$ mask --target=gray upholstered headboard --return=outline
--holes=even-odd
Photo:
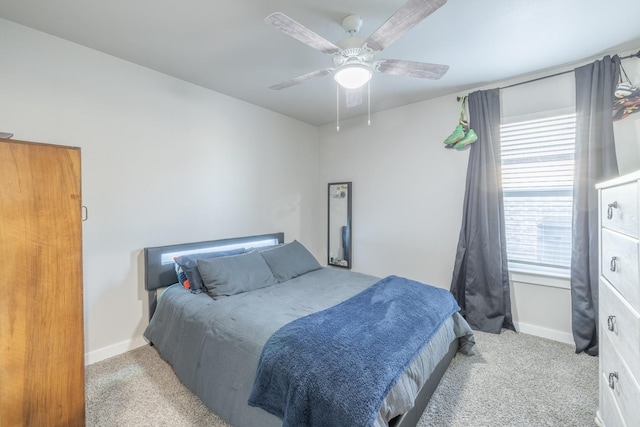
[[[209,241],[144,248],[145,280],[145,288],[148,292],[149,304],[149,319],[153,316],[157,303],[157,298],[156,289],[166,287],[178,282],[173,263],[173,257],[190,253],[202,252],[208,249],[218,248],[222,249],[230,249],[234,247],[251,247],[270,242],[272,244],[280,244],[284,242],[284,232],[275,233]]]

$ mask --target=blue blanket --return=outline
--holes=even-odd
[[[328,309],[296,320],[284,326],[271,336],[263,349],[257,370],[255,383],[248,404],[259,407],[283,419],[283,426],[347,426],[352,427],[372,425],[384,399],[408,365],[442,325],[459,307],[449,291],[396,276],[389,276],[342,303]]]

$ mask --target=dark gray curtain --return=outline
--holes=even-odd
[[[500,131],[500,96],[499,89],[484,91],[477,91],[469,94],[469,125],[478,134],[478,140],[471,145],[466,181],[463,217],[457,250],[451,287],[451,291],[458,302],[468,322],[473,329],[493,333],[500,333],[502,328],[515,329],[512,322],[504,224],[504,213],[501,176]]]
[[[598,249],[598,198],[595,184],[618,175],[612,120],[614,93],[620,73],[620,60],[617,55],[612,58],[607,56],[590,64],[575,69],[576,95],[576,143],[573,200],[573,229],[571,273],[572,328],[577,354],[584,351],[592,355],[598,354]]]

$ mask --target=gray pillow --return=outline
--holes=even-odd
[[[280,282],[288,280],[309,272],[320,269],[321,266],[312,254],[298,241],[294,241],[278,247],[260,252],[276,279]]]
[[[176,273],[180,282],[186,289],[190,289],[194,293],[199,293],[205,291],[205,290],[201,275],[199,273],[196,259],[215,258],[245,253],[245,249],[243,248],[223,251],[217,251],[180,256],[173,259],[176,266]]]
[[[220,297],[233,295],[276,284],[277,282],[268,266],[258,252],[254,250],[243,254],[218,258],[206,259],[197,259],[198,268],[208,294],[212,297],[216,299]]]

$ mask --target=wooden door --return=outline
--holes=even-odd
[[[18,141],[0,140],[0,426],[84,426],[85,420],[81,220],[80,152],[78,148],[56,146]]]

